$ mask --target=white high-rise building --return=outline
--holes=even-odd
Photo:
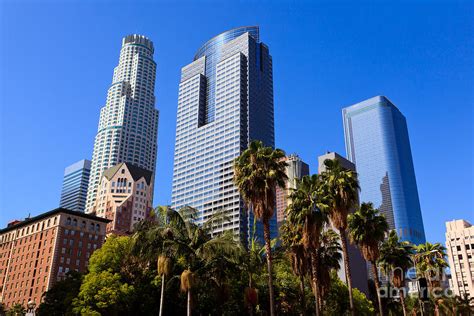
[[[153,59],[154,48],[151,40],[141,35],[129,35],[123,39],[118,66],[114,70],[112,83],[108,91],[106,105],[101,109],[98,130],[95,140],[87,198],[86,212],[93,212],[96,198],[97,188],[103,171],[121,162],[126,162],[150,171],[155,172],[157,145],[157,134],[159,113],[155,106],[154,88],[155,84],[156,64]]]

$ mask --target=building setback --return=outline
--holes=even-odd
[[[130,233],[133,229],[135,224],[148,217],[152,208],[151,200],[153,192],[152,176],[152,172],[128,163],[121,163],[104,171],[97,193],[97,199],[93,210],[97,216],[109,219],[111,221],[107,226],[106,233],[122,235]]]
[[[346,151],[348,159],[356,165],[361,191],[360,196],[361,202],[372,202],[385,216],[389,224],[390,229],[394,229],[402,240],[409,241],[414,244],[425,243],[425,236],[421,211],[409,139],[406,119],[396,106],[383,96],[377,96],[343,109],[343,116]]]
[[[155,173],[157,146],[158,111],[155,107],[155,101],[154,90],[155,84],[156,64],[153,59],[154,47],[152,41],[141,35],[129,35],[123,39],[118,66],[114,70],[112,83],[108,91],[106,105],[101,109],[98,129],[95,139],[87,197],[86,212],[91,213],[95,204],[97,188],[103,171],[121,162],[127,162]]]
[[[87,266],[90,256],[95,249],[100,248],[104,241],[106,224],[109,220],[79,212],[58,208],[35,217],[13,222],[0,231],[0,300],[9,308],[17,302],[25,306],[28,301],[32,300],[38,305],[44,292],[49,290],[56,281],[63,279],[68,271],[73,270],[84,272]]]
[[[84,212],[85,208],[91,165],[91,161],[84,159],[73,164],[65,168],[64,176],[61,194],[60,207],[69,209],[71,210]]]
[[[304,176],[309,174],[309,165],[302,161],[300,157],[296,155],[291,155],[284,158],[287,163],[286,172],[287,177],[286,184],[285,188],[276,187],[276,203],[277,221],[279,225],[285,220],[285,211],[288,205],[288,197],[292,189],[296,189],[296,179],[300,179]]]
[[[455,295],[464,296],[466,293],[469,297],[473,297],[474,293],[474,227],[468,222],[464,220],[455,220],[446,223],[446,246],[451,276],[450,286]]]
[[[238,190],[233,183],[233,162],[248,146],[250,140],[260,140],[267,146],[274,147],[274,119],[273,94],[272,58],[266,45],[259,40],[259,28],[255,26],[232,29],[216,36],[204,44],[197,52],[192,63],[182,68],[178,104],[172,192],[172,205],[176,210],[188,205],[198,210],[197,223],[202,223],[217,212],[225,211],[229,222],[214,228],[214,233],[230,229],[245,242],[249,239],[253,224],[253,214],[247,211]],[[271,237],[277,236],[276,213],[271,222]],[[263,228],[257,224],[257,235],[263,242]]]
[[[347,249],[352,280],[352,286],[358,289],[368,295],[369,294],[368,283],[368,278],[367,261],[363,257],[357,246],[351,243],[348,238]],[[318,157],[318,172],[320,174],[326,170],[324,163],[325,160],[337,160],[343,168],[355,171],[355,165],[351,162],[338,154],[334,152],[329,152]],[[346,275],[343,263],[341,259],[340,265],[341,269],[338,270],[338,275],[340,279],[347,283]],[[334,231],[338,232],[337,228],[331,227]]]

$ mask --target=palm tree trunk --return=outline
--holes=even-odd
[[[311,255],[312,275],[313,287],[314,291],[315,303],[315,308],[316,316],[320,316],[319,299],[319,291],[317,269],[317,259],[316,250],[312,250],[314,251],[311,251]]]
[[[353,300],[352,289],[352,281],[350,268],[349,259],[347,248],[347,242],[346,233],[345,229],[339,229],[340,233],[341,242],[343,253],[345,271],[348,289],[349,295],[350,311],[352,316],[355,316],[354,304]]]
[[[380,286],[380,283],[377,269],[376,262],[374,261],[371,262],[372,267],[372,271],[374,275],[374,278],[377,297],[379,310],[380,316],[383,316],[383,309],[382,302],[379,290]]]
[[[163,272],[162,279],[162,283],[161,292],[160,303],[159,316],[162,316],[163,314],[163,305],[164,297],[165,281],[165,275]]]
[[[268,219],[263,221],[264,231],[264,235],[266,255],[267,260],[268,280],[269,293],[270,309],[270,316],[275,316],[274,307],[274,291],[273,287],[272,266],[271,244],[270,233],[270,227]]]
[[[187,316],[191,316],[191,290],[188,290],[187,297]]]
[[[400,301],[402,306],[403,314],[405,316],[407,316],[406,306],[405,305],[404,294],[404,290],[402,287],[400,290],[399,288],[399,293]]]
[[[304,315],[305,313],[306,308],[305,297],[304,279],[304,274],[302,273],[301,272],[299,276],[300,280],[300,287],[301,303],[302,311],[301,315]]]

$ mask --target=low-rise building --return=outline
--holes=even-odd
[[[84,213],[62,208],[58,208],[37,216],[20,221],[13,221],[5,228],[0,231],[0,301],[9,308],[17,302],[25,306],[27,302],[32,301],[38,305],[44,292],[48,291],[56,281],[63,279],[68,271],[73,270],[81,272],[86,270],[91,253],[102,246],[105,236],[105,230],[108,220]]]
[[[135,224],[148,217],[152,209],[153,183],[152,172],[128,163],[120,163],[104,171],[97,190],[95,205],[93,210],[97,216],[109,219],[110,223],[107,226],[107,234],[116,234],[120,235],[129,234],[133,229]]]

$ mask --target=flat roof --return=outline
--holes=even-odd
[[[105,223],[109,223],[111,220],[104,218],[99,217],[81,212],[75,211],[69,209],[63,208],[57,208],[50,211],[41,214],[34,217],[28,218],[18,223],[0,230],[0,234],[23,227],[40,220],[54,215],[56,214],[63,213],[88,219],[98,221]]]

